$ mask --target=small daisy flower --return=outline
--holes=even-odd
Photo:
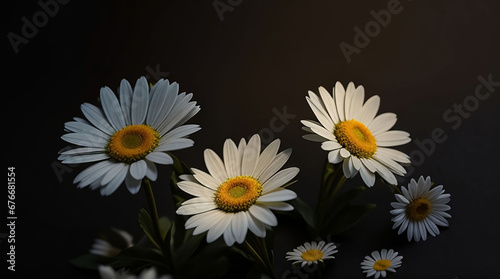
[[[111,266],[102,266],[102,265],[98,267],[98,272],[101,278],[102,279],[170,279],[174,278],[170,275],[163,275],[158,278],[156,268],[152,267],[148,269],[144,269],[138,276],[131,274],[124,270],[115,271]]]
[[[412,178],[408,185],[408,189],[401,187],[402,194],[395,194],[396,202],[392,202],[391,205],[394,209],[389,212],[396,216],[391,219],[394,222],[393,229],[399,227],[398,234],[400,234],[407,230],[407,237],[410,242],[412,238],[417,242],[421,239],[425,241],[427,237],[427,232],[434,236],[439,235],[440,232],[437,225],[447,227],[449,222],[444,218],[451,218],[451,215],[446,212],[452,208],[447,204],[450,200],[450,194],[444,194],[443,186],[440,185],[430,189],[432,184],[430,176],[424,179],[422,175],[417,182]]]
[[[398,184],[394,174],[405,176],[406,170],[401,166],[410,164],[409,156],[390,147],[406,144],[410,141],[409,134],[403,131],[390,130],[397,121],[396,115],[392,113],[386,113],[376,116],[380,102],[380,97],[376,95],[364,102],[364,90],[363,86],[356,87],[351,81],[345,90],[341,83],[337,82],[331,95],[324,87],[319,87],[319,96],[311,91],[306,99],[313,112],[319,121],[304,120],[300,122],[305,125],[304,130],[313,133],[304,136],[305,139],[322,143],[321,148],[328,152],[328,159],[331,164],[343,163],[343,172],[347,178],[353,177],[359,172],[363,180],[367,186],[373,186],[375,181],[375,173],[379,174],[384,180],[393,185]]]
[[[277,225],[277,219],[271,210],[290,211],[294,208],[285,202],[296,198],[296,193],[283,187],[298,174],[299,170],[296,166],[278,171],[286,162],[291,154],[291,148],[277,153],[281,142],[277,139],[271,143],[260,153],[261,141],[259,135],[253,135],[247,143],[244,138],[240,140],[238,147],[230,138],[225,141],[223,149],[223,161],[212,149],[206,149],[203,156],[209,173],[193,168],[194,175],[182,175],[178,185],[181,190],[196,197],[182,203],[176,212],[180,215],[193,215],[185,223],[185,229],[195,228],[192,234],[196,235],[208,231],[206,238],[209,243],[214,241],[222,235],[227,245],[231,246],[236,242],[242,244],[249,230],[257,236],[262,238],[266,237],[266,228]]]
[[[311,243],[307,242],[301,245],[296,248],[291,252],[287,252],[286,259],[290,261],[295,261],[291,264],[301,263],[301,267],[306,266],[304,265],[318,264],[318,262],[322,262],[327,259],[332,259],[336,258],[332,255],[338,252],[334,243],[329,243],[325,245],[325,241],[321,241],[318,243],[312,241]]]
[[[133,237],[129,233],[125,231],[112,228],[110,232],[100,234],[98,238],[96,238],[90,250],[90,253],[107,257],[113,257],[119,254],[122,250],[133,246]]]
[[[186,137],[200,129],[199,125],[182,125],[201,109],[191,100],[192,94],[178,93],[179,87],[176,82],[171,84],[168,80],[160,80],[150,89],[145,77],[141,77],[137,81],[133,90],[127,79],[122,80],[119,89],[119,99],[109,87],[103,87],[100,92],[101,108],[88,103],[81,104],[81,110],[87,119],[77,118],[64,124],[67,133],[60,138],[79,147],[61,152],[58,159],[67,164],[94,163],[75,177],[74,183],[78,183],[79,188],[90,186],[91,189],[100,189],[101,195],[111,195],[124,181],[128,190],[133,194],[139,191],[143,177],[155,181],[158,174],[156,164],[172,164],[173,160],[166,152],[191,147],[194,142]]]
[[[361,264],[361,268],[363,269],[363,273],[367,273],[366,276],[369,277],[374,276],[375,279],[377,279],[381,276],[385,278],[388,271],[392,272],[396,272],[394,269],[400,267],[402,263],[401,259],[404,257],[398,256],[398,252],[395,253],[393,249],[388,250],[383,248],[381,251],[375,251],[371,253],[371,256],[366,256]]]

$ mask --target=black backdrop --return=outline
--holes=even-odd
[[[328,278],[364,278],[359,265],[365,255],[376,249],[393,248],[405,257],[394,278],[498,278],[499,247],[498,184],[499,132],[500,50],[500,5],[495,1],[412,1],[408,0],[346,1],[217,1],[42,1],[18,1],[2,8],[3,99],[4,107],[3,145],[5,165],[16,167],[16,272],[7,271],[7,242],[3,237],[1,245],[3,278],[28,278],[46,276],[57,278],[95,278],[97,274],[76,270],[66,261],[88,251],[96,233],[111,226],[130,231],[137,239],[141,232],[136,221],[136,213],[146,202],[142,193],[132,195],[122,186],[111,197],[101,197],[97,191],[75,189],[72,180],[84,166],[61,167],[57,162],[57,151],[67,146],[61,139],[64,123],[81,114],[79,107],[82,102],[95,103],[101,86],[117,88],[122,77],[133,82],[143,74],[152,82],[162,77],[179,82],[181,91],[192,92],[203,110],[190,122],[201,124],[202,130],[194,134],[195,147],[175,153],[191,166],[204,169],[202,150],[211,148],[220,153],[225,138],[239,139],[260,132],[269,138],[281,138],[283,148],[293,147],[294,152],[287,165],[300,167],[299,182],[291,187],[307,202],[313,205],[326,153],[316,144],[302,139],[300,120],[314,118],[304,98],[308,91],[324,85],[330,91],[335,82],[363,84],[367,97],[377,94],[381,96],[380,112],[394,112],[399,116],[395,128],[410,132],[413,141],[399,149],[412,156],[414,166],[409,177],[430,176],[452,195],[450,228],[424,242],[411,243],[391,229],[390,203],[394,198],[384,186],[376,185],[363,198],[378,203],[377,207],[357,225],[333,240],[341,244],[336,260],[329,264]],[[282,217],[276,231],[276,266],[279,277],[288,267],[283,254],[307,240],[290,221]],[[169,168],[162,167],[159,179],[154,185],[162,213],[173,211],[167,189]],[[280,114],[284,128],[271,131],[269,122]],[[2,216],[7,215],[7,193],[2,194]],[[5,238],[7,219],[2,217],[1,231]],[[363,183],[358,176],[348,184],[354,186]],[[432,139],[433,133],[442,133],[438,138]],[[44,9],[46,2],[57,3]],[[408,176],[399,185],[407,185]]]

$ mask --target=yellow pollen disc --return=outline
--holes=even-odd
[[[218,188],[215,194],[215,202],[218,208],[223,211],[233,213],[248,210],[257,200],[261,195],[263,189],[261,184],[255,179],[249,176],[236,176],[238,177],[231,178],[222,183]]]
[[[431,205],[428,199],[424,198],[418,198],[410,202],[406,209],[406,213],[409,219],[416,221],[420,221],[426,219],[429,214],[431,210]]]
[[[322,259],[323,257],[323,252],[317,249],[311,249],[302,253],[301,257],[306,261],[317,261]]]
[[[388,259],[383,259],[376,261],[373,266],[373,269],[377,271],[383,271],[387,269],[391,266],[391,261]]]
[[[115,132],[110,138],[106,147],[108,155],[120,162],[128,163],[129,164],[142,159],[156,148],[158,145],[160,138],[159,133],[147,125],[129,125]]]
[[[336,124],[333,132],[338,142],[345,148],[353,155],[359,158],[371,158],[375,153],[377,148],[376,141],[370,130],[362,123],[358,121],[354,120],[347,120]]]

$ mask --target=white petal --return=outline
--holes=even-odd
[[[322,143],[321,148],[326,151],[329,151],[342,148],[342,144],[341,146],[338,142],[330,141],[326,141]]]
[[[80,133],[69,133],[61,136],[61,140],[62,139],[67,142],[77,145],[87,147],[98,147],[102,148],[107,145],[107,140],[104,139],[100,137],[94,136],[90,134]]]
[[[159,146],[154,150],[157,151],[171,151],[183,149],[188,148],[194,145],[194,141],[190,139],[186,138],[177,138],[175,139],[170,139],[160,140]]]
[[[131,123],[131,109],[132,97],[133,93],[132,88],[130,84],[126,79],[122,79],[120,85],[119,91],[120,97],[120,103],[125,121],[125,123]]]
[[[220,186],[220,182],[219,184],[212,176],[207,173],[197,169],[193,168],[191,168],[194,174],[194,178],[200,183],[205,186],[213,190],[217,190],[218,186]]]
[[[165,153],[161,152],[152,152],[146,156],[145,159],[146,159],[153,162],[158,164],[162,164],[166,165],[173,164],[173,160],[171,156]]]
[[[174,82],[171,86],[168,80],[165,80],[157,83],[157,87],[154,94],[151,98],[149,106],[149,111],[146,120],[147,123],[154,127],[158,127],[161,123],[166,117],[171,110],[174,104],[178,91],[178,84]]]
[[[100,191],[101,195],[107,196],[113,193],[124,181],[127,174],[128,168],[127,166],[122,165],[119,169],[119,170],[109,182],[101,188],[100,187]],[[103,184],[105,183],[100,182]]]
[[[319,87],[319,91],[321,98],[322,99],[326,109],[328,112],[334,123],[336,123],[340,122],[337,109],[332,95],[323,87]]]
[[[209,230],[207,234],[207,242],[210,243],[216,240],[217,239],[227,230],[228,226],[230,226],[232,222],[233,216],[230,215],[232,214],[225,214],[221,216],[220,220],[216,221],[216,222]]]
[[[61,155],[58,159],[62,160],[63,165],[64,164],[75,164],[92,162],[104,160],[111,158],[105,153],[100,153],[96,154],[89,154],[81,155],[69,156]]]
[[[349,120],[352,119],[351,110],[351,103],[353,99],[355,92],[355,87],[353,82],[349,82],[349,83],[346,89],[345,97],[344,112],[345,116],[345,120]]]
[[[266,228],[264,224],[265,223],[263,223],[254,217],[248,212],[243,212],[246,214],[248,222],[248,227],[251,232],[257,236],[263,238],[266,236]]]
[[[73,183],[77,183],[81,182],[84,179],[95,174],[97,172],[96,171],[104,169],[108,166],[114,165],[115,163],[109,160],[99,162],[88,167],[77,175],[74,179]]]
[[[283,190],[280,190],[265,194],[260,197],[257,201],[260,202],[269,202],[286,201],[294,199],[298,196],[297,195],[296,193],[290,190],[286,189],[281,189]]]
[[[293,206],[285,202],[266,202],[262,205],[268,208],[273,210],[286,211],[291,211],[295,208]]]
[[[239,175],[241,175],[241,161],[236,144],[230,139],[226,139],[224,143],[223,149],[223,153],[224,163],[226,171],[228,177],[235,177]]]
[[[364,100],[364,95],[365,97],[364,91],[364,87],[360,85],[356,88],[351,100],[350,107],[350,119],[358,119],[358,115],[361,111]]]
[[[112,127],[116,130],[119,130],[126,126],[124,117],[122,111],[121,107],[116,96],[113,92],[109,87],[102,87],[100,93],[101,102],[103,109],[104,113]]]
[[[373,120],[367,127],[371,132],[374,135],[390,130],[395,124],[397,122],[397,118],[396,114],[392,113],[384,113],[375,117]]]
[[[146,159],[145,161],[147,165],[146,177],[150,180],[152,181],[156,181],[158,174],[157,168],[154,162],[152,162]]]
[[[93,105],[88,103],[85,103],[81,105],[81,109],[86,118],[97,128],[105,133],[109,135],[112,135],[115,131],[106,118],[101,109]]]
[[[262,183],[264,183],[282,167],[287,161],[291,155],[292,151],[291,147],[288,149],[284,150],[275,156],[274,158],[267,168],[263,171],[259,177],[255,177]]]
[[[78,133],[91,134],[91,135],[105,139],[109,139],[109,135],[108,135],[102,131],[93,126],[89,124],[76,121],[69,121],[71,122],[67,122],[64,124],[64,128],[72,132]]]
[[[335,149],[337,150],[333,150],[328,153],[328,161],[333,164],[336,164],[342,162],[344,159],[340,154],[341,149]]]
[[[131,114],[131,118],[132,124],[143,124],[145,120],[148,111],[149,99],[149,86],[146,79],[142,77],[137,80],[134,88],[134,92],[132,97],[132,101],[131,108],[132,106]]]
[[[343,158],[347,158],[351,156],[350,152],[347,149],[343,148],[341,149],[340,150],[340,154]]]
[[[377,94],[368,99],[364,104],[361,110],[358,114],[357,116],[357,120],[361,122],[367,126],[369,126],[371,122],[372,122],[378,111],[380,103],[380,98]]]
[[[198,202],[198,203],[183,204],[177,209],[176,214],[183,215],[192,215],[202,213],[216,208],[216,206],[214,202],[206,202],[202,203]]]
[[[260,138],[258,134],[254,134],[250,139],[245,149],[243,156],[242,164],[241,169],[241,174],[244,175],[252,175],[256,167],[260,153],[261,142]]]
[[[142,180],[137,180],[130,175],[130,171],[125,178],[125,183],[127,187],[127,188],[131,194],[135,194],[139,191],[141,186]]]
[[[277,153],[279,149],[280,144],[281,140],[277,139],[272,142],[263,150],[258,159],[258,163],[252,175],[252,177],[259,179],[261,175],[270,165],[276,156]]]
[[[220,158],[215,152],[210,149],[206,149],[204,152],[204,157],[205,163],[209,172],[213,178],[217,181],[217,184],[221,184],[228,178],[229,178],[226,172],[225,167],[223,162]]]
[[[340,82],[336,82],[334,90],[334,97],[339,117],[339,120],[342,121],[346,120],[344,108],[345,108],[345,90],[341,83]]]
[[[196,183],[197,182],[187,181],[179,181],[177,185],[181,190],[194,196],[205,197],[213,197],[215,193],[214,191]]]
[[[144,160],[140,160],[135,162],[130,165],[130,172],[131,176],[137,180],[141,180],[145,177],[147,169],[147,165],[145,161]]]
[[[247,215],[243,212],[239,212],[235,214],[234,215],[231,221],[231,228],[234,236],[237,243],[242,244],[245,239],[247,232],[248,228],[248,224]]]
[[[257,219],[265,224],[269,225],[270,226],[276,226],[278,222],[275,215],[268,208],[261,206],[257,204],[254,204],[254,205],[250,207],[248,211]]]
[[[376,140],[378,146],[386,147],[402,145],[411,141],[409,137],[409,133],[402,131],[393,130],[385,132],[384,132],[375,136],[374,136]]]
[[[270,192],[282,186],[292,179],[298,174],[299,170],[300,169],[295,167],[291,167],[280,171],[273,176],[262,185],[265,194],[266,193]]]
[[[331,119],[324,110],[320,104],[316,105],[312,102],[310,98],[306,97],[306,99],[309,105],[316,117],[323,126],[328,130],[333,131],[334,125],[333,121]]]
[[[359,171],[363,181],[368,187],[372,187],[374,185],[375,181],[375,175],[374,173],[369,171],[365,165],[363,161],[362,161],[363,163]]]

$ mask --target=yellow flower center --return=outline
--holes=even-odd
[[[431,205],[428,199],[424,198],[418,198],[410,202],[406,209],[406,213],[407,215],[411,220],[418,221],[424,220],[429,214],[431,210]]]
[[[257,200],[261,196],[263,188],[259,181],[249,176],[236,176],[238,177],[231,178],[222,183],[218,188],[215,194],[215,202],[218,208],[223,211],[233,213],[248,210]]]
[[[155,149],[158,145],[160,138],[159,133],[147,125],[129,125],[115,132],[110,138],[106,146],[106,150],[109,155],[110,156],[118,161],[130,164],[143,158]]]
[[[321,260],[323,257],[323,252],[317,249],[311,249],[302,253],[301,256],[305,261],[314,261]]]
[[[359,158],[371,158],[375,153],[377,148],[376,141],[370,130],[362,123],[358,121],[354,120],[347,120],[339,123],[335,125],[334,134],[338,142],[345,148],[353,155]]]
[[[383,271],[387,269],[391,266],[391,261],[388,259],[383,259],[376,261],[373,266],[373,269],[377,271]]]

